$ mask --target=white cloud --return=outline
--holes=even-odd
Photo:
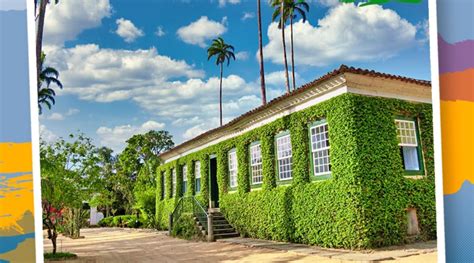
[[[417,24],[416,26],[420,36],[418,40],[421,44],[429,42],[430,37],[429,34],[429,23],[428,19],[425,19]]]
[[[72,108],[68,109],[68,110],[65,115],[68,116],[74,115],[79,113],[80,111],[80,110],[75,108]]]
[[[144,35],[143,31],[139,29],[129,20],[122,18],[120,18],[116,20],[116,24],[118,25],[116,32],[116,34],[123,38],[125,42],[130,43],[134,41],[139,37],[140,37]]]
[[[155,32],[155,35],[159,37],[161,37],[165,35],[166,34],[165,31],[164,31],[162,26],[158,26]]]
[[[203,48],[206,47],[206,41],[214,38],[221,35],[227,31],[226,23],[227,21],[227,17],[224,17],[221,22],[209,20],[207,16],[202,16],[202,17],[186,26],[182,27],[178,29],[177,34],[180,39],[186,43],[199,46]]]
[[[54,113],[53,113],[47,117],[45,118],[48,120],[53,120],[55,121],[64,120],[64,116],[61,114],[56,112]]]
[[[275,86],[275,88],[285,89],[286,83],[286,78],[284,70],[282,71],[277,71],[266,74],[265,75],[265,80],[266,84],[270,85]],[[296,71],[295,74],[296,84],[300,84],[304,82],[304,81]],[[289,71],[290,85],[292,81],[292,75],[291,71]]]
[[[132,136],[136,134],[142,134],[147,132],[151,130],[161,130],[165,128],[165,124],[150,120],[146,122],[139,126],[134,126],[129,124],[125,125],[117,126],[111,128],[103,126],[99,127],[96,132],[99,138],[100,144],[111,148],[115,151],[118,152],[122,151],[126,141]]]
[[[315,2],[320,4],[324,6],[330,7],[335,6],[341,4],[340,1],[341,0],[317,0],[315,1],[308,1],[311,2]]]
[[[295,54],[295,60],[298,65],[323,66],[329,64],[341,62],[366,61],[388,58],[394,56],[399,52],[415,44],[416,27],[401,17],[394,11],[377,5],[359,8],[352,4],[343,4],[331,8],[325,17],[318,21],[318,26],[313,26],[308,22],[304,23],[300,21],[294,24]],[[277,27],[277,23],[271,23],[268,29],[269,42],[264,48],[265,58],[270,60],[274,63],[282,64],[281,32]]]
[[[53,142],[59,139],[59,137],[54,133],[48,129],[45,125],[41,124],[40,127],[39,131],[41,140],[42,140],[49,143]]]
[[[84,0],[78,1],[72,0],[61,1],[57,4],[49,4],[46,13],[44,35],[44,45],[63,45],[65,41],[74,40],[78,34],[87,29],[94,28],[100,26],[103,18],[110,16],[112,8],[108,0]]]
[[[235,56],[237,60],[244,60],[244,61],[248,59],[249,57],[249,52],[245,51],[243,51],[236,53]]]
[[[79,45],[72,48],[62,49],[48,49],[47,63],[61,72],[61,80],[66,89],[58,91],[58,94],[76,94],[82,99],[91,101],[106,102],[116,101],[129,99],[154,87],[158,87],[168,81],[181,77],[202,77],[204,73],[183,61],[175,60],[159,54],[155,48],[143,50],[101,49],[98,45],[91,44],[87,45]]]
[[[251,19],[255,17],[255,13],[251,12],[244,12],[242,17],[241,20],[244,21],[248,19]]]
[[[234,4],[238,4],[242,1],[240,0],[218,0],[218,3],[219,7],[224,7],[227,3],[229,4],[236,5]]]

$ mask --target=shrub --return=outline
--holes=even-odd
[[[183,213],[175,223],[174,221],[172,232],[171,231],[172,236],[178,237],[189,240],[201,239],[203,238],[202,234],[196,226],[193,217],[192,213]]]

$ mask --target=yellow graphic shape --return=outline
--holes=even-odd
[[[26,143],[0,143],[0,173],[7,173],[28,172],[32,172],[32,152],[31,143],[30,142]]]
[[[467,180],[474,185],[474,103],[466,101],[445,101],[441,100],[441,120],[442,142],[443,158],[442,156],[443,168],[443,178],[444,194],[453,194],[460,190],[461,186]]]
[[[23,218],[26,211],[34,212],[33,205],[33,185],[32,174],[30,173],[11,178],[7,178],[3,175],[0,175],[0,232],[14,235],[16,232],[20,234],[28,233],[34,231],[31,227],[25,227],[25,225],[33,224],[30,222],[24,222],[28,224],[17,224]]]

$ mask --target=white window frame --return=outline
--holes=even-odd
[[[250,157],[251,177],[251,184],[254,185],[258,185],[263,183],[263,172],[261,144],[259,143],[254,143],[256,144],[250,146]],[[258,148],[259,150],[258,152],[260,156],[256,158],[254,158],[253,151]],[[256,178],[260,178],[260,181],[255,181],[254,179]],[[257,161],[260,160],[259,162]]]
[[[275,138],[276,142],[277,154],[278,176],[280,181],[284,181],[293,179],[292,176],[292,150],[291,137],[289,133],[284,135],[278,136]],[[286,156],[279,156],[282,154],[280,150],[283,147],[280,147],[283,140],[286,140],[287,138],[288,140],[290,155]],[[290,175],[291,176],[286,178],[282,178],[282,174],[287,173],[288,171]],[[287,171],[283,171],[282,167],[284,167],[285,166],[289,166],[289,170]],[[289,159],[288,163],[287,164],[283,164],[280,162],[283,162],[288,159]],[[282,150],[286,151],[287,150],[283,149]]]
[[[182,169],[182,175],[183,181],[182,179],[183,185],[182,189],[183,191],[183,196],[187,191],[187,165],[184,165]]]
[[[329,175],[332,173],[331,163],[330,152],[330,144],[327,146],[315,149],[313,145],[318,142],[313,142],[313,129],[316,129],[323,126],[327,126],[327,130],[324,132],[328,134],[326,139],[329,143],[329,126],[326,120],[322,120],[321,123],[314,125],[313,124],[310,128],[310,135],[312,166],[314,176],[318,176]],[[319,157],[315,158],[315,154],[320,152],[323,153],[326,151],[328,152],[327,156],[321,156],[324,158],[328,158],[328,164],[327,162],[328,170],[329,171],[320,172],[316,173],[316,158],[321,158]],[[325,133],[320,133],[321,135]]]
[[[414,170],[406,169],[405,164],[405,156],[406,155],[402,154],[402,160],[405,171],[410,172],[421,172],[423,170],[419,150],[419,145],[417,133],[417,126],[416,121],[413,120],[395,119],[395,125],[397,130],[397,134],[398,146],[404,148],[402,147],[410,147],[415,148],[418,169]],[[405,124],[405,127],[399,127],[399,124]],[[415,142],[409,142],[413,140]],[[408,142],[407,140],[408,137]],[[402,150],[403,153],[403,148]]]
[[[171,172],[172,174],[171,179],[172,187],[171,191],[172,197],[175,197],[176,193],[176,168],[173,168]]]
[[[237,153],[235,149],[232,150],[228,152],[228,159],[229,179],[229,184],[230,188],[236,188],[238,185],[238,181],[237,177],[238,171],[238,164]]]
[[[201,192],[201,166],[200,161],[196,161],[194,165],[195,165],[195,192],[197,193]],[[197,188],[196,190],[198,184],[196,183],[198,182],[197,179],[199,179],[199,192]]]

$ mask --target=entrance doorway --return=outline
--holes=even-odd
[[[218,208],[219,206],[219,193],[217,179],[217,160],[216,156],[211,156],[210,159],[210,163],[209,167],[210,171],[209,170],[210,184],[210,207],[213,208]]]

